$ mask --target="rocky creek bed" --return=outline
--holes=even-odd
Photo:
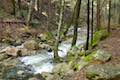
[[[2,43],[0,47],[1,47],[0,50],[0,79],[5,80],[110,80],[114,79],[119,80],[120,74],[120,65],[119,63],[111,64],[107,64],[107,62],[111,61],[112,57],[113,58],[110,53],[106,52],[107,51],[100,50],[89,52],[86,53],[92,53],[89,55],[84,55],[84,50],[82,50],[83,46],[81,45],[84,45],[86,41],[85,42],[86,36],[85,38],[86,32],[87,31],[83,29],[79,29],[80,31],[78,35],[79,35],[77,42],[78,49],[77,47],[76,47],[70,50],[71,44],[71,39],[69,39],[61,43],[59,47],[59,56],[65,60],[66,60],[66,56],[68,58],[68,62],[63,61],[57,64],[53,62],[53,51],[51,50],[46,50],[46,48],[51,47],[47,44],[43,44],[45,43],[38,45],[38,43],[37,42],[33,40],[29,40],[25,42],[18,46],[14,46],[6,45]],[[45,48],[41,50],[39,49],[39,48]],[[68,51],[70,55],[67,54]],[[38,49],[40,50],[36,50],[36,49]],[[117,61],[115,62],[120,62],[118,61]],[[78,74],[79,72],[79,76]],[[84,77],[83,75],[84,73]]]

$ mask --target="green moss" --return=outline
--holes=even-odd
[[[93,52],[90,54],[84,57],[84,60],[88,62],[92,61],[96,52],[95,50],[94,52]]]
[[[106,30],[98,30],[100,31],[96,31],[94,34],[93,40],[92,47],[95,47],[100,41],[101,40],[105,39],[109,34],[108,33]]]

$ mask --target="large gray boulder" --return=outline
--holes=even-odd
[[[94,65],[91,65],[86,68],[87,77],[91,80],[119,80],[120,78],[120,64],[115,64],[117,65],[109,64],[110,65],[106,64],[96,65],[98,64]]]
[[[5,80],[46,80],[39,74],[33,74],[30,69],[26,68],[28,67],[19,66],[19,65],[12,68],[7,70],[8,71],[3,72],[3,74],[2,79]]]
[[[106,51],[102,50],[97,50],[95,56],[94,54],[94,59],[97,60],[105,62],[109,60],[110,60],[111,56],[112,58],[111,54]]]

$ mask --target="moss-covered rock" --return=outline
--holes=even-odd
[[[112,55],[107,52],[108,51],[101,50],[96,50],[98,51],[94,51],[88,54],[89,55],[81,55],[83,56],[79,55],[82,53],[80,51],[78,54],[71,52],[72,53],[68,55],[68,61],[69,65],[71,65],[73,69],[78,70],[80,70],[87,65],[94,61],[106,62],[106,61],[110,60],[111,56]],[[85,52],[83,53],[85,54]],[[75,51],[74,50],[74,52],[75,52]]]
[[[4,53],[0,53],[0,61],[4,60],[5,59],[9,57]]]
[[[42,42],[46,43],[53,44],[55,38],[54,37],[54,36],[52,32],[46,32],[42,34],[40,34],[38,35],[39,41]]]
[[[111,56],[111,54],[106,51],[102,50],[97,50],[95,56],[94,54],[94,59],[97,60],[105,62],[109,60],[110,60]]]
[[[39,48],[39,46],[35,40],[28,40],[30,41],[26,41],[24,44],[24,47],[29,50],[35,50]]]
[[[112,65],[104,64],[105,65],[100,64],[102,65],[91,65],[86,68],[87,77],[91,80],[119,80],[120,78],[120,64],[114,65],[110,64]]]
[[[97,31],[94,33],[92,46],[95,47],[100,41],[101,40],[105,38],[109,35],[107,31],[105,30],[100,30],[98,31]]]
[[[53,73],[61,74],[65,74],[67,72],[71,69],[71,66],[66,63],[60,63],[56,65],[53,70]]]

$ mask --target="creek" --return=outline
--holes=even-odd
[[[40,53],[36,55],[27,56],[23,57],[20,57],[19,60],[24,64],[22,65],[28,66],[29,66],[29,67],[34,74],[45,72],[52,72],[53,69],[55,65],[53,62],[53,54],[55,53],[51,52],[48,52],[44,50],[37,53]],[[58,50],[59,57],[64,58],[67,54],[67,53],[71,47],[72,38],[71,38],[67,40],[62,42],[59,46],[59,52]],[[80,46],[86,43],[86,31],[87,33],[86,29],[82,28],[79,28],[78,31],[78,36],[76,46]],[[72,35],[73,31],[73,29],[69,30],[69,31],[67,35]]]

